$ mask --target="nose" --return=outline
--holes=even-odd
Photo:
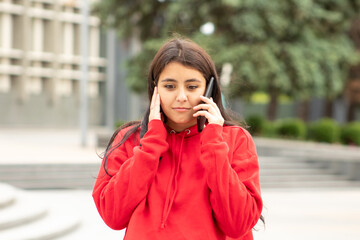
[[[187,101],[187,97],[186,93],[184,89],[179,89],[176,100],[179,102],[185,102]]]

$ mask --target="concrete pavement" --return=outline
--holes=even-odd
[[[260,230],[254,233],[254,238],[258,240],[317,240],[321,239],[332,240],[344,239],[349,240],[353,240],[360,239],[360,189],[334,190],[329,190],[325,189],[315,190],[297,189],[296,191],[286,190],[263,190],[264,209],[263,213],[266,220],[265,230],[262,225],[258,226]]]
[[[81,132],[76,129],[63,129],[59,128],[55,129],[42,129],[20,128],[0,128],[0,150],[1,154],[0,159],[0,164],[21,164],[58,163],[97,163],[101,161],[97,154],[102,152],[104,150],[96,148],[96,133],[99,132],[104,131],[104,129],[90,129],[88,132],[88,143],[86,147],[81,147]]]
[[[90,240],[115,239],[123,239],[125,230],[117,231],[110,229],[102,220],[98,213],[89,190],[56,190],[52,191],[28,191],[34,199],[38,199],[40,201],[47,202],[48,205],[52,205],[53,207],[62,209],[67,212],[72,212],[74,216],[79,217],[81,222],[80,227],[75,231],[56,239],[61,240],[82,240],[86,239]]]
[[[344,239],[349,240],[358,240],[360,237],[360,189],[334,190],[328,190],[324,189],[318,190],[283,190],[267,189],[263,191],[264,209],[263,214],[265,217],[266,223],[265,227],[259,223],[257,227],[258,231],[254,231],[254,240],[317,240],[321,239],[332,240]],[[31,191],[34,197],[38,198],[40,201],[49,202],[58,208],[63,208],[68,211],[72,209],[75,215],[80,215],[82,220],[82,224],[78,230],[63,237],[59,240],[78,240],[87,239],[91,240],[104,239],[123,239],[124,231],[115,231],[107,227],[101,219],[96,209],[91,197],[91,191],[85,190],[60,190],[58,191]]]

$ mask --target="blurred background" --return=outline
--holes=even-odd
[[[102,1],[68,0],[0,0],[0,192],[0,239],[85,239],[122,238],[124,231],[113,231],[105,226],[97,213],[91,198],[91,190],[101,163],[101,154],[115,129],[126,121],[141,119],[147,104],[146,87],[147,69],[158,48],[168,39],[174,36],[188,37],[204,47],[214,60],[221,80],[225,105],[235,111],[237,120],[245,122],[254,138],[259,153],[260,175],[265,206],[263,214],[267,220],[266,227],[260,224],[254,239],[358,239],[360,221],[360,82],[360,0],[197,0],[108,0]]]

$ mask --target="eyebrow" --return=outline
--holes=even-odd
[[[160,81],[161,82],[177,82],[177,80],[171,78],[167,78]],[[191,78],[193,79],[188,79],[184,82],[200,82],[200,83],[202,82],[198,79],[197,79]]]

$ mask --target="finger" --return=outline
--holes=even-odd
[[[153,108],[155,104],[155,101],[157,93],[157,87],[155,87],[153,93],[151,101],[150,108]]]
[[[214,102],[212,97],[210,98],[213,103],[214,103],[214,107],[215,109],[218,113],[218,114],[222,116],[221,112],[219,108],[215,102]]]
[[[210,120],[214,118],[212,114],[207,111],[199,111],[195,113],[194,112],[193,117],[203,116],[207,118],[208,122],[210,122]]]
[[[206,109],[210,108],[210,105],[209,104],[205,104],[203,103],[198,105],[194,107],[193,106],[194,110],[199,109]]]
[[[213,98],[209,98],[202,96],[200,96],[201,100],[206,103],[208,104],[215,105],[217,104],[211,99]]]
[[[212,106],[213,106],[217,113],[221,115],[221,114],[220,110],[215,102],[214,103],[212,96],[211,98],[207,98],[203,96],[200,96],[201,99],[206,103],[211,105]]]
[[[155,102],[155,106],[154,107],[157,112],[160,112],[160,104],[161,100],[160,102],[160,96],[158,92],[156,95]]]
[[[158,92],[156,92],[155,98],[153,103],[153,107],[151,111],[152,111],[154,118],[159,119],[161,119],[160,110],[160,96]]]
[[[220,116],[218,116],[214,115],[207,111],[199,111],[192,115],[195,117],[202,116],[204,116],[206,118],[209,124],[217,124],[222,126],[224,123],[224,119]]]
[[[213,106],[212,106],[208,104],[200,104],[198,105],[193,108],[195,111],[200,110],[205,110],[215,113],[217,113]]]
[[[221,115],[221,112],[217,105],[213,100],[212,98],[207,98],[203,96],[200,96],[203,101],[208,104],[211,105],[218,114]]]
[[[160,94],[155,92],[155,96],[154,94],[153,97],[150,109],[149,120],[150,121],[154,119],[158,119],[161,120],[160,105]]]

